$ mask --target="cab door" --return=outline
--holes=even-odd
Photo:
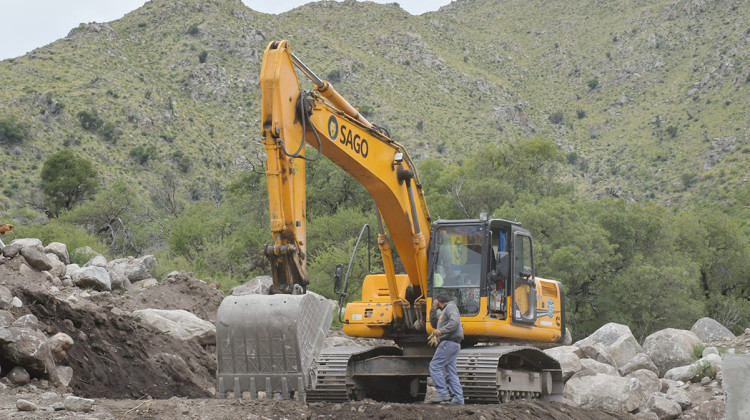
[[[512,281],[513,281],[511,290],[512,296],[512,322],[516,324],[531,325],[535,324],[536,320],[537,293],[533,267],[533,254],[532,243],[530,235],[525,232],[513,232],[513,252],[511,272]]]

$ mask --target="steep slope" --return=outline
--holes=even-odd
[[[638,200],[656,199],[672,203],[696,199],[716,201],[742,213],[750,197],[747,184],[750,143],[746,119],[750,106],[750,4],[732,0],[674,0],[614,2],[592,0],[577,2],[458,0],[437,11],[414,17],[396,6],[353,1],[312,3],[280,15],[266,15],[249,9],[237,0],[187,1],[155,0],[115,22],[82,24],[63,39],[16,59],[0,61],[0,121],[20,123],[26,134],[22,140],[2,139],[0,206],[13,207],[32,200],[44,158],[66,146],[88,156],[108,179],[128,177],[147,190],[167,172],[177,173],[187,198],[220,198],[225,179],[260,162],[257,80],[262,53],[269,40],[289,38],[297,55],[323,77],[332,80],[339,91],[372,120],[384,126],[419,159],[433,155],[455,161],[490,144],[537,136],[552,137],[569,155],[570,169],[584,193],[623,195]]]

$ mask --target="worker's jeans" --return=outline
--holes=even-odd
[[[449,397],[452,393],[452,402],[464,404],[462,388],[457,374],[456,365],[457,356],[460,349],[460,344],[452,341],[441,341],[438,346],[429,366],[430,374],[438,393],[438,397]]]

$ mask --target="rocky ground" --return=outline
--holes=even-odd
[[[664,361],[648,354],[663,351],[663,342],[674,344],[675,339],[635,341],[626,326],[608,324],[600,331],[574,345],[545,350],[561,360],[568,383],[565,395],[567,404],[522,400],[500,405],[473,405],[449,407],[426,404],[393,404],[368,401],[342,403],[309,403],[265,398],[253,401],[215,398],[215,355],[213,321],[224,294],[188,273],[175,271],[159,282],[152,278],[156,262],[150,256],[109,261],[95,255],[85,267],[69,264],[67,250],[62,244],[48,244],[45,248],[39,241],[27,240],[6,245],[0,263],[0,418],[151,418],[155,419],[208,418],[248,419],[265,418],[478,418],[547,419],[722,418],[724,409],[720,364],[709,349],[701,360]],[[728,336],[722,330],[717,348],[746,353],[750,344],[750,331],[740,337]],[[352,345],[352,341],[336,330],[327,338],[328,345]],[[691,343],[705,341],[686,330],[676,334]],[[616,393],[616,398],[601,394],[601,388]],[[374,340],[365,340],[356,344],[383,344]]]

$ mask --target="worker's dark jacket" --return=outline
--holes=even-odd
[[[442,335],[438,336],[441,341],[445,340],[460,343],[464,338],[459,311],[455,303],[451,301],[447,303],[441,314],[439,316],[437,310],[432,310],[430,313],[430,318],[432,327],[440,330]]]

